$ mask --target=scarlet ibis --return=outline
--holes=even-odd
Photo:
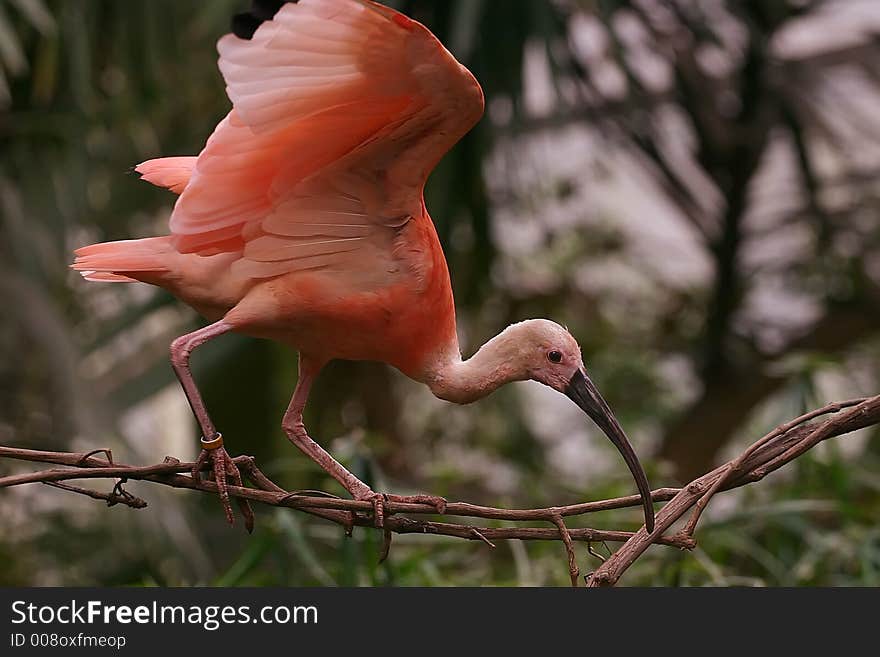
[[[467,359],[462,359],[456,332],[454,300],[444,253],[422,197],[427,178],[441,157],[482,117],[483,91],[471,73],[452,56],[426,27],[398,12],[370,0],[302,0],[298,3],[262,2],[233,22],[233,32],[218,40],[219,64],[232,106],[198,156],[153,159],[135,167],[145,180],[178,193],[167,236],[94,244],[77,250],[73,268],[92,281],[141,281],[163,287],[213,323],[173,340],[170,359],[202,431],[202,450],[193,477],[210,461],[228,520],[232,522],[227,479],[241,480],[210,417],[189,368],[190,353],[200,345],[230,331],[280,341],[299,351],[299,380],[281,425],[290,441],[334,477],[355,499],[372,501],[376,525],[382,524],[385,495],[375,493],[308,436],[302,417],[310,387],[323,366],[333,358],[387,362],[447,401],[467,405],[511,381],[535,380],[568,396],[601,428],[623,455],[642,497],[646,528],[653,532],[654,516],[647,478],[622,428],[586,373],[578,343],[563,326],[540,318],[511,325]],[[393,496],[389,499],[432,504],[441,512],[446,501],[433,496]]]

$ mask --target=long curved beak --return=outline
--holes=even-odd
[[[636,454],[611,410],[591,380],[583,370],[578,370],[572,377],[564,393],[575,402],[596,424],[609,438],[621,453],[634,478],[643,502],[646,529],[649,533],[654,531],[654,513],[649,484],[645,473]]]

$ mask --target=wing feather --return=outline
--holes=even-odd
[[[210,136],[172,213],[171,228],[177,250],[207,254],[228,250],[242,253],[234,266],[243,275],[262,279],[300,270],[323,269],[377,281],[399,269],[396,262],[406,250],[395,243],[400,226],[421,213],[423,184],[438,160],[481,116],[484,102],[478,83],[424,27],[394,11],[367,0],[302,0],[282,6],[272,20],[262,23],[249,41],[228,34],[218,41],[219,63],[234,108]]]

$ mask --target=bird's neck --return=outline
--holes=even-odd
[[[488,395],[499,387],[509,382],[528,378],[517,368],[516,346],[504,331],[482,346],[471,358],[463,360],[457,351],[442,358],[430,369],[425,378],[434,395],[445,400],[462,404],[470,403]]]

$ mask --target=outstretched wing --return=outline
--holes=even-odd
[[[423,25],[369,0],[302,0],[283,5],[271,20],[261,24],[249,41],[230,34],[219,40],[220,69],[234,108],[211,135],[172,214],[171,227],[175,246],[179,251],[206,254],[241,251],[242,257],[235,265],[246,275],[262,279],[301,269],[380,270],[391,263],[402,245],[395,240],[401,225],[422,214],[422,191],[428,175],[445,152],[473,126],[482,114],[484,97],[477,82]]]

